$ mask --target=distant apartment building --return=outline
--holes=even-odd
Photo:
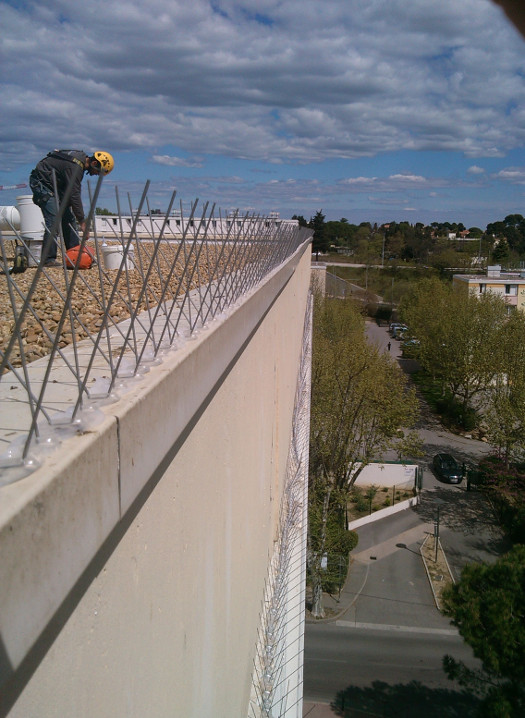
[[[489,292],[503,297],[511,312],[514,308],[525,312],[525,271],[517,272],[510,272],[502,271],[500,265],[488,266],[486,275],[453,275],[453,286],[457,289],[465,289],[478,296],[484,293]]]
[[[167,216],[159,212],[153,212],[147,215],[140,215],[137,219],[136,215],[95,215],[94,220],[94,232],[97,237],[104,239],[117,239],[131,230],[139,237],[158,236],[160,232],[165,239],[191,235],[200,224],[202,220],[194,216],[183,217],[180,211],[176,211]],[[261,217],[257,215],[245,215],[235,212],[229,212],[225,218],[218,216],[209,218],[206,227],[206,235],[208,239],[222,238],[229,236],[233,237],[240,232],[246,234],[253,230],[252,228],[261,226]],[[276,228],[289,229],[298,227],[298,220],[281,219],[279,212],[271,212],[263,218],[263,226],[268,229]]]

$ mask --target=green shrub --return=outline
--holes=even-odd
[[[369,510],[370,504],[369,500],[365,496],[360,495],[354,499],[355,508],[359,512],[365,512]]]
[[[342,530],[339,535],[337,540],[332,546],[332,550],[328,553],[327,562],[327,568],[322,577],[322,585],[323,591],[332,594],[338,591],[345,583],[348,570],[348,562],[349,553],[358,545],[358,534],[354,531]]]
[[[344,531],[344,536],[342,542],[343,552],[348,553],[352,551],[356,547],[358,543],[358,535],[356,531],[350,530]]]

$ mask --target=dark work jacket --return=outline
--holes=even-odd
[[[79,150],[54,150],[38,163],[33,173],[48,191],[50,195],[54,195],[53,169],[55,173],[59,200],[62,200],[70,182],[74,182],[69,202],[76,219],[81,224],[84,220],[84,213],[81,195],[81,183],[84,173],[85,161],[88,155]]]

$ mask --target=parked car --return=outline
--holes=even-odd
[[[395,338],[396,336],[396,332],[399,331],[405,331],[407,330],[407,326],[401,323],[396,322],[390,324],[389,329],[390,334]]]
[[[416,358],[419,353],[420,341],[414,338],[408,339],[405,338],[402,343],[401,347],[403,356],[409,358]]]
[[[404,325],[399,325],[394,328],[394,329],[392,333],[393,338],[395,339],[402,340],[409,328]]]
[[[445,453],[437,453],[433,459],[433,468],[437,477],[448,483],[455,484],[459,484],[463,478],[463,473],[462,468],[454,458],[452,455]]]

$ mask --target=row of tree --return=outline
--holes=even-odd
[[[310,459],[308,570],[313,593],[312,614],[317,617],[323,616],[322,596],[324,572],[322,559],[329,553],[343,554],[348,552],[348,537],[345,522],[346,505],[352,487],[364,467],[394,446],[400,456],[413,455],[420,445],[414,433],[400,431],[402,427],[412,427],[418,414],[418,403],[413,389],[407,389],[405,376],[391,358],[366,340],[364,319],[352,301],[326,298],[316,293],[314,303]]]
[[[401,301],[400,315],[420,342],[418,349],[418,361],[427,374],[441,383],[443,397],[458,405],[460,421],[466,426],[469,417],[475,416],[482,421],[489,441],[508,464],[525,457],[525,313],[514,310],[510,315],[504,299],[489,292],[478,296],[457,290],[436,278],[423,280],[411,287]]]
[[[375,263],[392,260],[459,267],[472,265],[472,258],[490,258],[490,262],[497,263],[515,261],[525,254],[525,218],[519,214],[508,215],[505,219],[488,225],[485,231],[475,226],[467,228],[461,223],[435,222],[427,226],[422,223],[391,222],[379,226],[368,222],[353,225],[344,217],[337,221],[326,221],[322,211],[318,211],[308,222],[303,216],[293,215],[302,226],[308,226],[314,230],[313,252],[327,253],[333,248],[351,253],[358,262]],[[456,240],[449,240],[449,234],[456,234]],[[467,238],[460,235],[468,230]]]

